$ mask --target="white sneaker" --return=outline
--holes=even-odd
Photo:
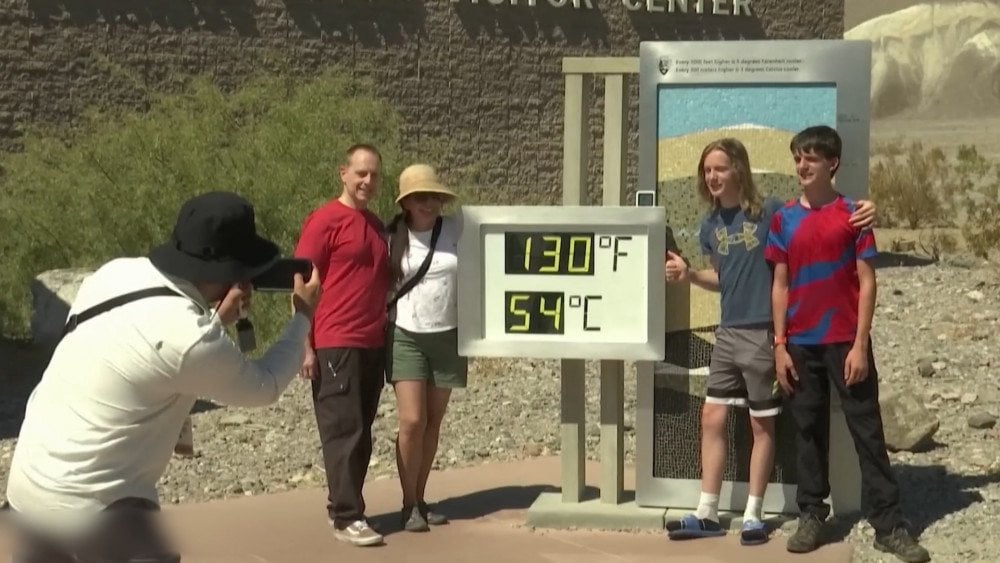
[[[383,536],[370,527],[365,520],[357,520],[352,523],[343,529],[338,529],[330,523],[334,530],[334,535],[337,540],[343,541],[358,546],[371,546],[383,543]]]

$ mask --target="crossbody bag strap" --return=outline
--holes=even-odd
[[[421,265],[415,274],[405,282],[395,294],[387,306],[387,310],[391,310],[396,304],[399,299],[415,287],[426,273],[429,269],[434,252],[441,230],[443,219],[439,216],[436,221],[432,231],[430,246],[428,253]]]
[[[134,301],[150,297],[159,296],[175,296],[187,297],[177,291],[167,287],[155,287],[124,294],[113,298],[87,309],[80,313],[72,315],[68,318],[61,337],[63,337],[73,331],[80,324],[96,316],[118,307]]]

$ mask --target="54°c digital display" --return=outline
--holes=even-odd
[[[590,319],[590,310],[593,303],[601,301],[602,297],[598,295],[567,295],[563,292],[529,291],[506,291],[504,296],[505,302],[505,333],[542,334],[564,334],[566,323],[566,308],[582,308],[582,323],[579,327],[584,331],[598,331],[602,329]]]

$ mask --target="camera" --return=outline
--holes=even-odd
[[[291,292],[294,288],[294,275],[297,273],[302,275],[304,281],[309,281],[313,267],[309,259],[297,258],[281,258],[271,268],[251,280],[254,290],[265,292]]]

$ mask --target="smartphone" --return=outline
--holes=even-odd
[[[255,290],[265,292],[291,292],[294,287],[294,276],[297,272],[302,275],[304,281],[308,281],[311,276],[313,266],[310,260],[302,258],[281,258],[271,268],[253,279],[252,284]]]

